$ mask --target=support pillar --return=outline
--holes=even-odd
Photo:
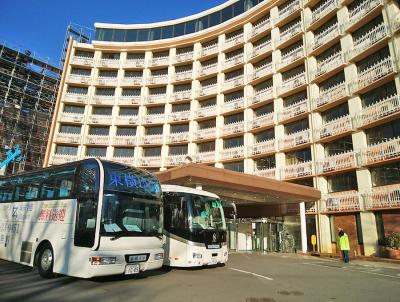
[[[303,202],[299,204],[300,208],[300,215],[301,233],[301,241],[302,251],[303,253],[307,253],[307,239],[306,224],[305,205],[305,203]]]

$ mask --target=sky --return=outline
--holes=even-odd
[[[225,2],[225,0],[113,0],[23,0],[16,1],[9,0],[0,0],[0,43],[5,43],[12,46],[16,46],[29,50],[40,58],[47,59],[58,66],[67,26],[71,22],[94,29],[94,22],[132,24],[165,21],[191,15],[213,7]]]

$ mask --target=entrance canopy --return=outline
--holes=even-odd
[[[257,176],[199,164],[189,164],[176,167],[167,170],[154,173],[162,184],[172,184],[192,187],[197,186],[201,186],[203,190],[209,191],[219,195],[221,199],[245,205],[265,204],[274,205],[288,204],[317,201],[321,196],[321,192],[314,188],[271,179]]]

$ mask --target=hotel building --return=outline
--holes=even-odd
[[[140,167],[153,171],[161,171],[183,164],[188,161],[318,188],[322,194],[320,201],[306,205],[307,219],[314,220],[320,252],[336,253],[336,227],[343,227],[350,236],[353,255],[378,255],[385,234],[400,230],[400,80],[398,72],[400,65],[400,16],[399,1],[379,0],[291,0],[287,1],[261,0],[232,0],[216,7],[195,15],[171,21],[140,25],[127,25],[96,23],[96,39],[89,44],[70,41],[44,165],[52,165],[94,156]]]

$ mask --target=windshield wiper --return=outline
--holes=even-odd
[[[122,237],[125,233],[124,231],[117,231],[119,232],[115,232],[115,236],[110,239],[111,240],[113,241],[118,239]]]

